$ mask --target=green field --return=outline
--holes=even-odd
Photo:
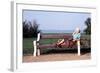
[[[34,50],[33,49],[33,41],[37,39],[35,38],[23,38],[23,54],[32,54]],[[41,43],[44,44],[51,44],[57,42],[58,39],[44,39],[46,40],[41,40]],[[90,44],[90,35],[82,35],[81,39],[82,38],[88,40]]]

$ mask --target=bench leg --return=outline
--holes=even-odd
[[[37,49],[37,54],[39,57],[40,53],[40,49]]]
[[[37,50],[36,41],[33,41],[34,49],[33,57],[34,56],[35,58]]]
[[[80,41],[77,41],[77,45],[78,51],[78,56],[80,56]]]

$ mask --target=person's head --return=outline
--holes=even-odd
[[[75,30],[76,33],[80,33],[80,28],[78,26]]]

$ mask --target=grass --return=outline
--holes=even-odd
[[[24,38],[23,41],[23,48],[33,48],[33,42],[32,44],[33,40],[37,39],[35,38]]]
[[[34,50],[33,49],[33,41],[37,39],[35,38],[23,38],[23,54],[32,54]],[[58,39],[45,39],[40,41],[42,42],[40,43],[45,44],[51,44],[57,42]],[[82,39],[86,39],[90,41],[91,37],[90,39],[90,35],[82,35]]]
[[[33,42],[32,44],[33,40],[37,39],[35,38],[23,38],[23,54],[32,54],[34,50],[33,47]]]

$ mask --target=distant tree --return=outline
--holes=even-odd
[[[29,33],[29,28],[28,30],[29,26],[26,20],[24,21],[23,22],[23,37],[27,38],[29,34],[28,31]]]
[[[87,26],[85,30],[83,31],[87,34],[91,34],[91,18],[87,18],[85,22],[86,27]]]
[[[30,31],[31,31],[33,36],[36,37],[38,36],[36,35],[40,32],[39,27],[39,23],[38,25],[36,21],[33,21],[33,25],[31,26]]]
[[[38,34],[40,32],[39,27],[39,23],[38,25],[36,21],[33,21],[33,23],[29,21],[27,22],[28,21],[23,21],[23,36],[24,38],[37,37],[37,32]]]

